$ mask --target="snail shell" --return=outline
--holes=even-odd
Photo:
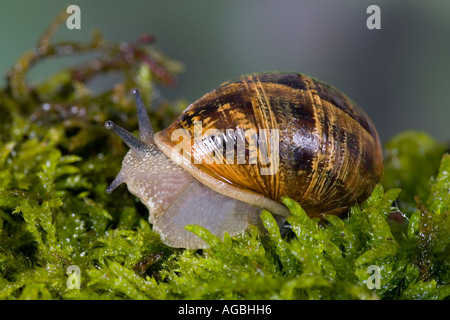
[[[262,73],[248,75],[226,82],[190,105],[169,127],[156,134],[152,130],[148,116],[137,91],[135,93],[138,109],[140,139],[109,121],[104,125],[119,134],[131,149],[124,158],[121,171],[108,189],[109,193],[124,181],[129,190],[146,204],[150,212],[149,220],[164,242],[172,247],[197,248],[207,247],[205,242],[183,228],[187,224],[199,224],[221,238],[225,232],[234,235],[243,232],[250,224],[261,225],[259,215],[262,209],[270,210],[280,225],[290,213],[281,202],[283,195],[298,201],[311,217],[345,212],[349,206],[366,199],[383,174],[382,152],[376,128],[364,111],[345,95],[335,88],[305,75],[294,73]],[[264,153],[267,161],[253,161],[264,159]]]

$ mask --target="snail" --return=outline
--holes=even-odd
[[[133,90],[136,102],[140,139],[111,121],[105,122],[105,127],[118,134],[130,148],[124,158],[120,172],[108,188],[110,194],[120,183],[126,183],[129,191],[138,197],[149,209],[149,221],[167,246],[192,249],[207,248],[207,244],[193,233],[186,230],[184,226],[193,224],[203,226],[215,235],[223,238],[224,233],[234,236],[243,232],[251,225],[261,226],[260,213],[264,209],[272,213],[280,227],[291,213],[280,200],[285,196],[292,198],[302,206],[310,217],[320,217],[324,214],[342,215],[351,205],[366,199],[383,175],[382,153],[378,134],[372,122],[363,110],[344,94],[335,88],[311,77],[297,73],[259,73],[242,76],[226,82],[188,106],[172,124],[158,133],[154,132],[138,90]]]

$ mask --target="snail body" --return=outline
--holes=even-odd
[[[262,73],[246,75],[224,83],[189,106],[169,127],[155,134],[138,92],[134,91],[137,104],[140,139],[109,121],[104,125],[117,133],[132,148],[124,158],[120,172],[107,191],[112,192],[120,183],[126,183],[129,191],[141,199],[150,211],[149,221],[160,235],[163,242],[170,246],[194,249],[207,247],[206,242],[184,229],[187,224],[199,224],[221,238],[225,232],[233,236],[245,231],[250,224],[261,226],[259,215],[263,208],[272,213],[280,225],[290,213],[281,201],[283,195],[298,201],[311,217],[327,214],[342,214],[350,206],[367,198],[383,173],[382,152],[377,132],[372,122],[363,110],[337,89],[310,77],[295,73]]]

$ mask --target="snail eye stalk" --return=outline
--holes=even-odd
[[[109,120],[105,122],[105,125],[106,129],[111,130],[119,136],[130,148],[131,149],[136,152],[144,152],[148,147],[143,141],[139,139],[129,132],[121,127],[117,125],[112,122],[114,121]]]
[[[142,140],[146,141],[153,138],[154,134],[154,130],[153,129],[147,112],[138,89],[133,89],[133,95],[134,93],[137,109],[137,113],[139,129],[140,137]]]

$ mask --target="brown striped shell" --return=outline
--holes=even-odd
[[[262,73],[249,75],[224,83],[189,106],[172,125],[155,135],[155,142],[167,157],[175,156],[172,152],[180,141],[172,136],[177,129],[185,129],[190,134],[192,147],[178,155],[182,167],[197,179],[220,193],[254,204],[281,202],[282,196],[287,196],[299,202],[310,216],[316,216],[322,213],[339,214],[355,203],[365,200],[370,194],[375,184],[380,181],[383,171],[382,152],[377,132],[372,122],[362,109],[336,88],[305,75],[294,73]],[[237,161],[237,151],[233,163],[195,163],[194,159],[205,159],[205,148],[199,148],[195,140],[194,124],[201,120],[202,136],[210,129],[218,129],[222,134],[222,141],[230,140],[225,130],[277,129],[279,141],[279,168],[276,174],[260,175],[259,166],[250,163],[249,140],[245,140],[245,163]],[[216,140],[203,136],[203,140],[213,144]]]

